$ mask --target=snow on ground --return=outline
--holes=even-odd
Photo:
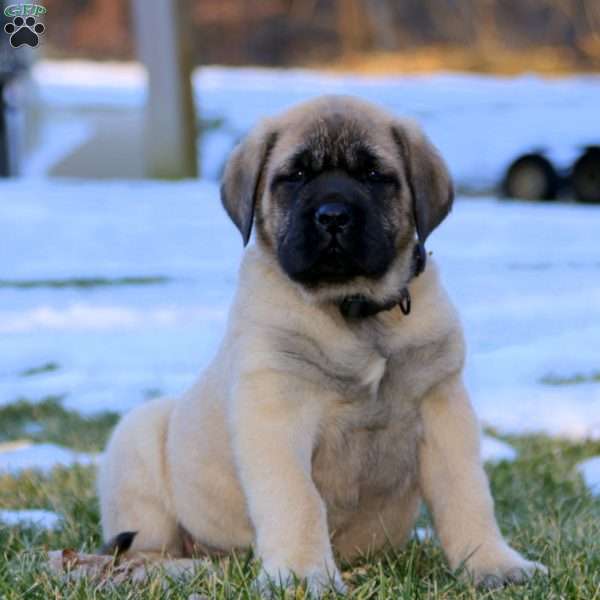
[[[417,527],[413,532],[413,538],[417,540],[422,543],[435,540],[435,534],[434,530],[428,527]]]
[[[61,517],[55,513],[50,511],[39,509],[26,509],[16,510],[0,509],[0,527],[3,526],[13,527],[21,525],[33,525],[39,528],[48,529],[53,529],[57,527],[61,521]]]
[[[66,106],[111,108],[118,107],[140,107],[145,100],[147,78],[145,70],[140,63],[112,62],[97,62],[78,60],[62,61],[40,60],[33,65],[33,77],[39,86],[45,106],[62,107]]]
[[[94,134],[94,127],[85,119],[71,115],[67,118],[44,121],[41,124],[40,138],[39,142],[25,160],[22,169],[22,175],[28,177],[43,177],[65,156],[78,148]]]
[[[548,148],[560,166],[568,166],[583,145],[600,142],[600,121],[597,117],[597,100],[600,95],[600,77],[587,75],[556,79],[544,79],[531,75],[509,78],[461,74],[438,74],[378,77],[318,73],[302,70],[239,69],[217,67],[196,69],[193,79],[200,116],[207,119],[224,119],[224,126],[205,135],[202,141],[203,174],[210,178],[218,177],[226,155],[236,140],[259,119],[286,108],[295,103],[324,93],[353,94],[378,103],[397,114],[414,118],[421,123],[446,158],[459,185],[480,189],[496,185],[508,164],[519,154],[535,148]],[[46,109],[77,111],[84,108],[138,110],[144,104],[146,79],[144,70],[137,64],[96,63],[81,61],[42,61],[35,66],[34,77],[39,86],[41,99]]]
[[[66,154],[94,135],[94,111],[141,111],[145,98],[146,75],[138,64],[41,61],[34,69],[45,120],[40,144],[24,165],[28,179],[0,184],[0,405],[22,397],[38,401],[48,395],[63,396],[66,405],[87,414],[108,408],[122,412],[155,395],[181,393],[211,357],[222,334],[242,249],[239,237],[219,206],[217,185],[210,182],[159,183],[36,181]],[[505,433],[541,432],[577,438],[600,437],[600,208],[594,207],[500,203],[488,198],[461,199],[450,219],[432,237],[428,246],[442,266],[443,278],[463,318],[469,350],[466,379],[482,421]],[[494,186],[517,153],[546,146],[560,165],[567,166],[582,145],[600,142],[600,122],[597,117],[600,77],[582,76],[547,81],[533,76],[506,78],[453,74],[387,77],[333,75],[297,70],[233,69],[211,67],[196,70],[193,81],[203,119],[223,119],[223,127],[208,130],[202,140],[203,173],[208,180],[217,178],[232,144],[260,118],[322,93],[354,94],[386,106],[396,114],[417,118],[443,153],[459,185],[474,189]],[[485,460],[513,460],[515,449],[486,436],[481,449]],[[72,460],[55,448],[21,448],[23,464],[31,465],[49,449],[51,459]],[[29,375],[26,371],[52,362],[58,367]],[[68,285],[78,278],[90,278],[88,285]],[[150,278],[127,284],[126,277]]]
[[[483,435],[481,441],[481,455],[484,462],[493,463],[504,461],[513,462],[517,457],[517,451],[510,445],[488,435]]]
[[[38,444],[24,441],[19,443],[0,444],[0,475],[7,474],[15,475],[25,470],[32,469],[46,473],[57,466],[68,467],[76,464],[85,465],[97,463],[97,456],[78,452],[50,443]]]
[[[594,495],[600,496],[600,456],[597,456],[584,461],[578,465],[578,470],[585,482],[587,486]]]
[[[49,394],[64,395],[66,405],[86,413],[107,409],[124,411],[158,393],[177,394],[189,386],[214,352],[223,330],[242,249],[241,238],[220,207],[217,185],[205,182],[161,183],[107,183],[22,180],[0,184],[0,275],[0,405],[22,397],[38,400]],[[600,436],[600,207],[548,204],[503,203],[487,198],[458,199],[451,217],[431,236],[428,246],[441,266],[443,279],[463,318],[469,351],[465,377],[481,420],[501,432],[518,433],[541,432],[576,438]],[[84,278],[164,277],[164,282],[145,285],[107,285],[95,287],[19,287],[37,282]],[[59,368],[27,377],[26,370],[54,362]]]

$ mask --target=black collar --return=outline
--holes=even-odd
[[[398,306],[404,315],[408,315],[411,310],[411,299],[408,287],[408,283],[424,271],[426,264],[426,251],[423,243],[420,241],[416,243],[413,251],[412,268],[411,277],[404,287],[400,290],[397,297],[384,303],[378,303],[371,300],[362,295],[354,295],[344,298],[339,305],[339,309],[343,317],[349,320],[353,320],[362,319],[373,316],[381,312],[390,310]]]

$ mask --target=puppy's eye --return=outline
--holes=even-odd
[[[376,169],[370,169],[365,173],[364,178],[367,183],[378,184],[397,184],[397,179],[391,174],[382,172]]]
[[[298,182],[303,180],[306,176],[306,172],[302,169],[296,169],[289,173],[286,177],[287,180],[293,182]]]
[[[294,185],[298,186],[306,181],[308,177],[308,174],[306,170],[298,168],[299,169],[294,169],[288,172],[284,171],[277,175],[274,180],[272,186],[276,187],[280,185]]]

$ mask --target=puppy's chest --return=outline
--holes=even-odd
[[[387,354],[378,341],[359,339],[358,343],[345,346],[333,340],[318,343],[306,337],[286,338],[285,353],[287,368],[295,374],[308,379],[323,391],[324,415],[317,444],[313,454],[313,478],[330,511],[352,512],[408,489],[416,479],[418,443],[421,433],[419,400],[435,381],[439,371],[438,364],[443,356],[439,342],[404,348]]]
[[[418,440],[421,434],[421,429],[418,403],[408,389],[403,392],[394,374],[386,369],[378,385],[365,388],[348,401],[334,406],[322,424],[321,433],[313,457],[313,478],[328,507],[331,515],[335,510],[352,511],[366,507],[411,486],[416,478]]]

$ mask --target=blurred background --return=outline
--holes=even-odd
[[[103,178],[190,177],[218,178],[227,152],[258,118],[312,95],[330,92],[361,94],[388,106],[393,111],[417,118],[446,155],[459,187],[468,192],[498,190],[528,198],[549,198],[574,192],[570,176],[577,159],[585,154],[595,172],[600,163],[594,75],[600,67],[600,4],[594,0],[150,0],[45,0],[39,20],[46,26],[38,47],[10,47],[10,35],[4,34],[0,43],[3,124],[0,128],[0,174]],[[584,167],[575,184],[575,195],[582,199],[599,199],[598,183]],[[4,0],[5,23],[16,5]],[[565,78],[578,73],[578,84],[565,85]],[[525,163],[512,164],[525,154]]]
[[[531,69],[553,74],[598,68],[600,59],[599,8],[594,0],[402,0],[205,0],[201,1],[179,0],[172,7],[183,12],[190,33],[192,64],[253,65],[289,67],[298,66],[337,69],[350,67],[367,71],[453,69],[489,72],[516,73]],[[48,0],[46,55],[57,58],[72,58],[130,60],[135,59],[136,45],[131,34],[134,26],[130,4],[127,0]],[[528,65],[523,65],[523,52],[527,52]],[[143,4],[151,11],[153,1]]]
[[[600,3],[596,0],[49,0],[29,4],[5,2],[0,31],[0,404],[9,441],[26,439],[25,455],[0,451],[0,465],[29,460],[28,444],[54,442],[80,450],[100,450],[116,415],[156,395],[182,393],[211,357],[222,334],[243,245],[220,207],[218,181],[230,149],[259,119],[321,93],[357,94],[420,123],[447,161],[458,191],[454,212],[428,242],[464,322],[469,350],[466,378],[483,424],[504,435],[544,434],[579,439],[600,438],[600,81]],[[109,413],[96,437],[74,436],[64,423]],[[58,459],[47,447],[30,461]]]

